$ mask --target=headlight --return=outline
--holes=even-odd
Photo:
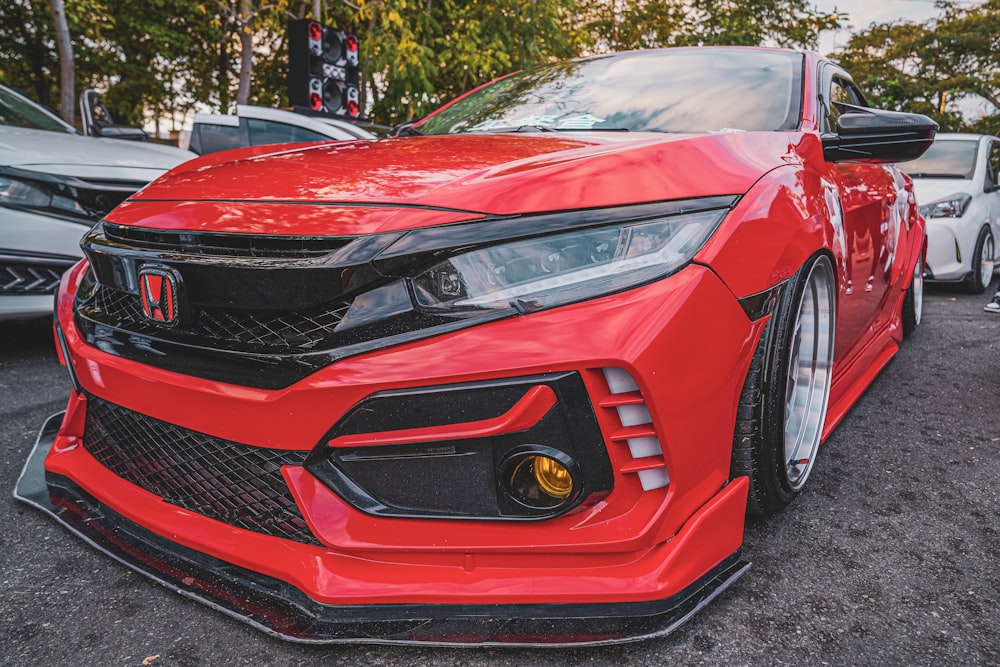
[[[89,225],[108,212],[140,187],[141,183],[109,182],[88,182],[77,178],[39,173],[13,167],[0,167],[0,206],[36,211]]]
[[[948,197],[919,207],[920,214],[926,218],[957,218],[962,217],[965,213],[972,200],[972,196],[966,193],[958,193]]]
[[[0,205],[5,206],[39,209],[53,209],[73,215],[82,216],[88,216],[87,211],[74,199],[70,196],[53,193],[40,183],[34,183],[30,181],[0,176]]]
[[[0,205],[46,208],[51,204],[51,195],[32,184],[0,176]]]
[[[712,210],[636,222],[612,225],[515,241],[458,254],[428,269],[411,279],[417,308],[430,312],[475,310],[514,307],[524,313],[619,291],[668,275],[688,263],[712,234],[725,214],[726,210]]]

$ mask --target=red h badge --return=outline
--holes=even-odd
[[[143,311],[146,318],[160,324],[171,325],[176,324],[178,317],[178,297],[179,277],[173,272],[168,269],[155,267],[143,267],[139,273],[139,286]]]

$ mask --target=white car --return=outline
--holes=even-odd
[[[939,133],[934,143],[923,156],[900,166],[914,179],[914,191],[927,224],[928,248],[926,257],[925,280],[961,284],[972,293],[982,293],[991,283],[996,263],[996,249],[1000,234],[1000,138],[987,135]]]
[[[83,256],[79,244],[83,235],[117,204],[169,169],[194,157],[192,152],[158,144],[81,136],[75,129],[47,110],[8,88],[0,86],[0,320],[42,316],[51,313],[54,294],[62,272]]]
[[[188,147],[193,151],[202,155],[222,150],[241,147],[285,143],[339,140],[374,139],[376,135],[351,122],[320,116],[309,116],[285,110],[238,104],[236,115],[195,114]]]

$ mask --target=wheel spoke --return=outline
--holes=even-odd
[[[995,265],[994,262],[995,257],[994,250],[994,241],[992,236],[988,236],[985,240],[982,246],[982,250],[980,260],[980,276],[981,284],[985,286],[991,283]]]
[[[801,488],[811,470],[822,433],[829,393],[833,345],[833,288],[831,276],[826,272],[813,269],[807,280],[797,314],[790,352],[786,390],[784,442],[784,457],[788,482],[793,489]]]

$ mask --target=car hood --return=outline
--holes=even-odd
[[[263,147],[209,155],[189,163],[151,184],[112,214],[112,222],[164,228],[192,228],[226,232],[319,233],[365,233],[466,219],[468,215],[512,215],[744,193],[766,172],[795,159],[791,136],[781,132],[690,135],[639,133],[559,134],[551,133],[431,136],[286,147]],[[271,217],[273,205],[307,204],[298,210],[297,222],[263,226],[260,221]],[[405,221],[386,222],[390,211],[406,209]],[[370,211],[371,225],[362,221],[361,208]],[[185,204],[165,207],[165,201]]]
[[[16,167],[44,173],[95,179],[149,181],[168,170],[196,156],[192,153],[178,148],[150,143],[97,138],[57,132],[7,126],[0,126],[0,165]]]
[[[973,193],[973,184],[971,180],[951,178],[913,178],[914,192],[918,205],[930,204],[958,193]]]

